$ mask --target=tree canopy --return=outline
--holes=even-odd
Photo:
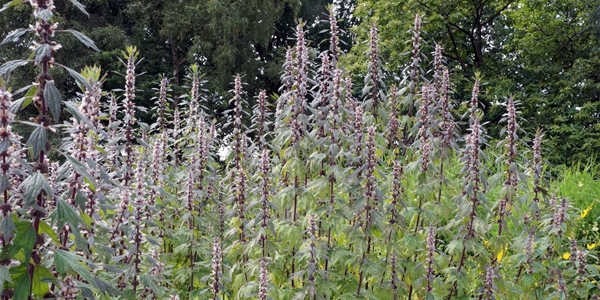
[[[467,89],[472,83],[475,72],[481,72],[484,84],[482,98],[488,122],[497,123],[502,117],[500,104],[509,96],[514,96],[520,103],[523,119],[528,120],[522,124],[528,129],[542,128],[550,140],[549,147],[551,161],[567,164],[597,155],[600,130],[598,119],[600,115],[600,102],[598,91],[599,79],[596,72],[600,59],[599,18],[600,0],[582,1],[560,0],[556,1],[514,0],[497,1],[423,0],[389,1],[359,0],[355,14],[361,21],[361,25],[356,28],[357,40],[367,40],[370,24],[375,24],[380,32],[383,59],[387,62],[387,71],[400,77],[409,60],[404,54],[412,44],[406,42],[410,37],[409,29],[416,13],[424,15],[423,40],[431,43],[424,48],[423,53],[431,53],[435,42],[444,48],[443,55],[452,68],[455,93],[463,94],[462,99],[469,98]],[[352,68],[362,68],[356,59],[366,48],[359,43],[347,60]],[[490,132],[493,136],[499,132],[499,126],[495,126]],[[431,58],[422,63],[431,63]]]

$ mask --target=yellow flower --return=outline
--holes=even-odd
[[[497,261],[500,262],[503,257],[503,252],[505,252],[501,250],[497,255]]]
[[[564,253],[562,257],[566,260],[568,260],[570,258],[571,254],[569,252],[565,252],[567,253]]]
[[[587,247],[588,250],[592,250],[593,249],[597,246],[596,243],[592,243],[594,244],[588,244]]]
[[[583,185],[583,183],[581,182],[579,182],[578,187],[582,187]]]
[[[484,240],[484,245],[487,246],[489,245],[489,242],[486,240]]]
[[[586,217],[588,213],[592,210],[594,202],[592,202],[588,207],[580,212],[580,218],[578,219],[582,219]]]

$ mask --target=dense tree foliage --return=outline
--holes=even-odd
[[[23,18],[1,44],[17,42],[13,58],[0,66],[0,300],[83,299],[409,299],[598,299],[600,275],[598,264],[597,224],[584,219],[597,215],[593,202],[569,199],[561,186],[549,185],[542,150],[544,135],[538,129],[529,142],[514,97],[495,99],[488,94],[488,103],[501,102],[500,141],[488,145],[486,132],[489,124],[482,121],[489,109],[481,99],[481,75],[487,66],[485,46],[470,62],[477,71],[466,102],[451,80],[440,46],[436,46],[429,66],[421,14],[415,14],[406,71],[384,70],[378,28],[370,25],[363,74],[353,74],[341,65],[343,33],[337,20],[338,9],[330,9],[324,22],[299,22],[293,30],[292,47],[272,46],[286,53],[273,108],[266,89],[249,95],[243,76],[235,75],[232,92],[223,92],[217,84],[209,91],[202,91],[202,69],[219,79],[209,56],[171,75],[173,80],[154,74],[158,83],[154,100],[139,92],[144,63],[141,53],[146,48],[178,58],[157,60],[173,70],[199,58],[182,50],[222,45],[202,45],[190,31],[178,36],[176,15],[192,17],[195,6],[182,10],[172,2],[127,2],[125,12],[139,15],[137,37],[118,25],[132,19],[115,17],[114,23],[88,31],[107,43],[140,38],[144,43],[104,54],[68,14],[89,14],[77,0],[70,0],[68,6],[55,6],[53,0],[12,0],[0,12],[16,5],[15,16]],[[223,26],[233,40],[213,56],[232,57],[231,68],[261,53],[251,36],[238,30],[251,19],[241,19]],[[107,91],[103,85],[110,82],[98,65],[75,71],[72,65],[86,61],[95,50],[98,61],[118,53],[124,68],[122,89]],[[225,121],[218,120],[203,97],[226,97]],[[151,100],[156,121],[149,126],[138,120]],[[454,77],[464,81],[470,71],[454,65]],[[13,130],[16,123],[32,131],[25,139]],[[213,1],[206,6],[226,16],[236,11],[219,11],[221,2]],[[288,43],[281,34],[267,40],[271,45]],[[159,8],[163,10],[156,19],[143,19]],[[64,98],[70,88],[79,91],[74,97]],[[251,45],[251,56],[237,58]],[[21,8],[29,9],[32,17],[23,17]],[[8,88],[6,80],[24,84]],[[500,16],[505,6],[486,18]],[[263,73],[259,56],[256,74]],[[186,80],[178,79],[178,73],[185,73]]]
[[[388,63],[387,70],[392,74],[401,74],[407,61],[404,54],[410,45],[405,43],[410,37],[406,30],[411,26],[412,15],[418,12],[424,15],[426,21],[423,26],[424,38],[432,43],[425,46],[425,52],[431,52],[435,42],[444,48],[443,55],[451,66],[453,79],[456,83],[456,91],[461,99],[468,98],[466,87],[472,84],[474,74],[479,71],[483,76],[482,101],[487,115],[486,120],[496,124],[501,118],[501,107],[497,105],[512,95],[521,103],[520,108],[523,112],[524,128],[533,129],[540,127],[545,131],[550,141],[548,147],[552,161],[569,164],[577,160],[593,158],[598,154],[600,103],[598,89],[600,81],[596,73],[600,60],[599,17],[600,1],[591,0],[583,1],[560,0],[556,1],[521,0],[490,1],[430,0],[385,1],[359,0],[356,14],[361,20],[361,24],[357,30],[358,40],[365,40],[371,24],[377,24],[381,34],[383,59]],[[353,63],[353,57],[359,57],[365,48],[359,44],[348,59],[353,68],[361,68],[359,63]],[[497,138],[500,126],[493,126],[489,132]]]

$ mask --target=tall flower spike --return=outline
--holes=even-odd
[[[133,162],[133,135],[134,131],[133,127],[135,122],[135,103],[134,105],[135,97],[135,61],[139,51],[134,47],[128,47],[128,56],[126,78],[125,95],[123,103],[125,114],[124,120],[125,126],[125,147],[124,145],[125,152],[124,175],[123,174],[124,185],[128,185],[131,178]]]
[[[543,191],[541,189],[542,167],[541,142],[543,136],[540,129],[538,127],[533,143],[533,175],[534,193],[533,204],[534,216],[537,221],[540,216],[540,210],[539,206],[540,202],[539,194]]]
[[[556,211],[553,217],[552,224],[554,226],[554,230],[560,237],[564,232],[564,228],[565,216],[567,209],[567,200],[566,198],[562,198]]]
[[[310,251],[308,265],[308,271],[309,289],[310,299],[315,299],[316,295],[315,279],[315,275],[317,267],[317,255],[316,244],[317,238],[316,234],[317,230],[316,222],[316,218],[312,213],[309,217],[309,223],[310,245]]]
[[[339,47],[339,28],[337,23],[337,19],[335,15],[335,10],[332,8],[329,15],[330,31],[330,43],[331,61],[333,66],[337,65],[338,58],[340,50]]]
[[[10,145],[14,136],[11,128],[11,124],[14,119],[14,115],[9,111],[12,103],[12,94],[5,90],[3,86],[0,86],[0,143]],[[12,212],[12,208],[9,202],[9,198],[10,184],[6,185],[2,185],[2,189],[0,192],[3,194],[4,200],[0,207],[0,211],[1,217],[6,217]],[[3,166],[8,166],[2,168],[2,175],[4,178],[8,178],[10,172],[11,158],[8,147],[0,153]],[[2,246],[8,241],[2,236]],[[11,235],[8,231],[3,234],[7,237]]]
[[[397,98],[398,94],[397,85],[392,85],[390,89],[389,96],[389,101],[388,105],[389,109],[389,120],[387,125],[388,133],[388,147],[395,149],[398,145],[398,137],[400,126],[398,117],[398,103]]]
[[[317,96],[315,100],[313,109],[317,110],[317,117],[316,122],[318,125],[320,138],[325,137],[326,134],[325,131],[327,119],[329,104],[331,95],[330,93],[331,79],[330,66],[329,55],[324,52],[321,55],[322,60],[321,63],[321,67],[319,79],[319,90]]]
[[[219,240],[215,237],[213,240],[212,267],[211,280],[212,278],[211,289],[214,296],[213,299],[215,300],[219,299],[220,289],[220,279],[222,271],[221,260],[222,259],[221,246]]]
[[[399,202],[402,203],[400,197],[404,192],[404,190],[401,183],[401,179],[403,174],[403,168],[401,162],[396,159],[393,163],[393,172],[392,170],[393,176],[392,197],[392,201],[390,207],[390,215],[391,213],[390,222],[392,224],[398,223],[398,206]]]
[[[476,78],[473,86],[472,93],[471,101],[470,114],[470,122],[471,124],[475,118],[476,120],[477,116],[478,102],[480,82],[479,76],[476,75]]]
[[[262,300],[267,300],[268,294],[268,276],[267,263],[265,258],[261,259],[261,265],[259,281],[259,299]]]
[[[341,121],[340,117],[341,101],[342,76],[342,71],[337,68],[333,70],[333,84],[331,96],[331,101],[329,102],[330,126],[330,133],[333,138],[337,130]],[[335,142],[335,138],[331,139]]]
[[[493,281],[495,276],[493,267],[489,266],[486,270],[485,282],[484,287],[484,294],[486,298],[484,298],[490,300],[494,299],[493,294],[495,287],[494,283]]]
[[[198,66],[193,64],[190,68],[192,73],[192,84],[190,93],[189,106],[188,125],[190,130],[192,131],[197,123],[197,119],[199,111],[199,97],[200,79],[198,73]]]
[[[435,234],[435,227],[431,223],[427,233],[427,244],[426,242],[427,256],[426,262],[427,264],[427,273],[426,277],[427,281],[427,285],[425,289],[427,293],[431,293],[433,289],[432,285],[434,276],[434,271],[433,266],[435,262],[434,259],[434,254],[436,250],[435,241],[436,243]]]
[[[236,168],[241,168],[241,160],[243,155],[242,146],[242,107],[242,86],[241,77],[238,75],[236,75],[234,81],[234,98],[232,99],[234,106],[234,118],[233,141],[233,145],[235,157],[234,158],[234,163]]]
[[[364,114],[362,106],[357,104],[354,111],[354,123],[353,121],[354,133],[355,152],[356,157],[362,157],[362,148],[364,131],[363,126],[363,122]]]
[[[299,114],[304,113],[304,109],[306,101],[306,96],[308,89],[307,82],[308,84],[308,66],[309,62],[308,49],[305,38],[305,34],[302,21],[296,27],[296,33],[297,41],[296,46],[295,69],[295,80],[296,88],[295,93],[296,99],[295,103],[296,111],[296,118]]]
[[[375,150],[376,152],[375,139],[376,127],[371,125],[368,129],[367,145],[366,166],[366,191],[365,195],[367,200],[364,208],[366,212],[366,220],[365,220],[367,228],[371,226],[372,211],[377,211],[378,203],[375,191],[375,179],[374,174],[376,163]]]
[[[439,44],[436,44],[434,52],[434,69],[433,82],[435,89],[436,94],[440,94],[440,90],[442,85],[443,75],[442,48]]]
[[[256,125],[259,144],[261,149],[264,149],[266,145],[266,140],[265,136],[268,132],[268,126],[267,119],[268,115],[267,108],[267,96],[265,90],[260,90],[257,101],[257,106],[255,110],[256,117],[255,118]]]
[[[377,27],[373,23],[370,32],[370,45],[369,56],[370,62],[369,66],[371,91],[372,111],[373,115],[376,116],[378,107],[379,97],[379,83],[381,79],[379,74],[380,70],[379,55],[379,50],[378,46],[379,40]]]
[[[442,145],[443,149],[449,149],[454,142],[454,134],[455,124],[453,116],[451,112],[450,112],[452,108],[450,102],[450,88],[449,73],[447,68],[443,68],[440,92],[440,103],[439,105],[441,109],[442,121],[441,130],[442,128]]]
[[[394,251],[391,256],[390,262],[391,274],[391,285],[394,297],[395,300],[398,288],[398,284],[397,263],[397,259],[396,252]]]
[[[411,69],[410,74],[410,79],[409,92],[413,99],[417,92],[417,85],[420,78],[420,60],[421,28],[422,23],[420,14],[416,14],[415,17],[413,31],[413,36],[412,40],[413,44]],[[409,103],[408,115],[411,116],[413,115],[414,99]]]
[[[159,89],[158,106],[158,118],[159,128],[160,132],[161,132],[165,131],[166,127],[166,113],[167,99],[168,79],[165,77],[163,77],[160,82]]]
[[[433,94],[433,89],[431,85],[426,85],[422,87],[422,92],[421,103],[417,115],[419,118],[419,124],[420,124],[418,133],[420,144],[420,149],[422,161],[421,166],[421,173],[426,173],[428,169],[428,165],[430,161],[430,156],[431,148],[429,135],[430,121],[430,111],[432,100]]]

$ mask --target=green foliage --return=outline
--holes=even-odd
[[[382,1],[358,0],[356,13],[362,24],[355,29],[360,40],[366,40],[370,26],[375,23],[380,31],[383,58],[388,64],[387,71],[393,74],[403,74],[407,72],[406,54],[411,44],[404,42],[411,38],[409,30],[412,23],[412,15],[419,13],[424,14],[423,38],[431,43],[424,45],[423,53],[432,52],[434,43],[444,47],[443,55],[450,67],[456,99],[466,99],[472,76],[476,72],[481,72],[485,83],[481,95],[486,121],[492,122],[488,132],[496,139],[501,127],[496,125],[501,118],[500,102],[503,97],[514,96],[521,104],[522,117],[528,121],[521,126],[531,133],[539,126],[543,129],[547,138],[545,152],[552,163],[569,165],[597,157],[598,142],[598,78],[592,73],[600,60],[597,13],[600,1],[537,1],[533,0],[483,1]],[[347,60],[350,70],[364,70],[357,75],[364,76],[365,63],[360,58],[366,47],[362,44],[356,44]],[[421,66],[428,65],[429,61],[423,60]]]
[[[128,47],[121,53],[124,89],[104,92],[109,76],[102,76],[102,67],[88,67],[79,72],[65,66],[55,53],[60,44],[52,38],[58,16],[46,0],[33,9],[39,32],[27,64],[36,62],[37,81],[14,94],[0,81],[0,245],[0,285],[3,298],[24,299],[323,299],[568,299],[587,299],[598,293],[598,264],[591,238],[597,230],[581,231],[583,221],[594,209],[578,193],[569,198],[574,180],[597,186],[594,176],[567,173],[556,185],[547,185],[541,154],[542,134],[538,130],[529,149],[513,97],[498,105],[500,142],[487,144],[485,108],[480,101],[480,73],[476,72],[470,100],[457,110],[452,109],[462,98],[454,92],[438,47],[431,70],[424,73],[420,16],[416,17],[411,62],[405,73],[391,74],[383,68],[377,27],[370,28],[367,67],[363,82],[353,84],[351,78],[362,76],[343,69],[338,62],[340,33],[333,9],[327,34],[330,45],[320,52],[310,45],[304,22],[295,26],[296,46],[287,50],[281,89],[272,112],[264,90],[257,96],[252,118],[246,115],[246,106],[254,100],[244,88],[242,76],[235,76],[224,124],[207,113],[211,93],[224,95],[217,86],[212,92],[201,89],[206,63],[189,67],[189,87],[174,86],[163,76],[153,99],[145,98],[138,80],[145,52],[152,43]],[[182,21],[176,17],[194,13],[194,9],[208,9],[216,16],[235,18],[221,27],[193,25],[214,34],[233,34],[235,48],[215,45],[218,70],[226,73],[255,38],[256,46],[270,41],[256,15],[243,19],[244,8],[256,12],[261,3],[234,4],[229,12],[221,2],[191,3],[132,2],[129,13],[140,13],[150,32],[168,40],[168,47],[180,42],[172,56],[180,62],[188,45],[204,45],[190,38],[192,31],[175,34]],[[17,112],[24,115],[32,102],[38,114],[29,122],[19,122],[34,129],[26,142],[11,130]],[[63,101],[62,88],[48,71],[54,65],[80,90],[72,101]],[[159,123],[149,126],[137,119],[148,111],[137,105],[153,100]],[[92,48],[92,40],[78,33],[65,39],[73,38]],[[275,6],[268,16],[272,23],[285,8]],[[174,99],[174,89],[189,90],[178,102]],[[72,1],[65,9],[83,10],[80,2]],[[62,135],[59,145],[49,142],[51,133]],[[6,77],[19,63],[2,68]],[[463,138],[458,123],[464,122],[468,132]],[[247,62],[257,69],[266,61]],[[247,36],[241,29],[245,25],[253,28]],[[21,93],[25,97],[13,101],[13,95]],[[159,16],[151,14],[159,4]],[[465,13],[459,10],[450,20]]]

